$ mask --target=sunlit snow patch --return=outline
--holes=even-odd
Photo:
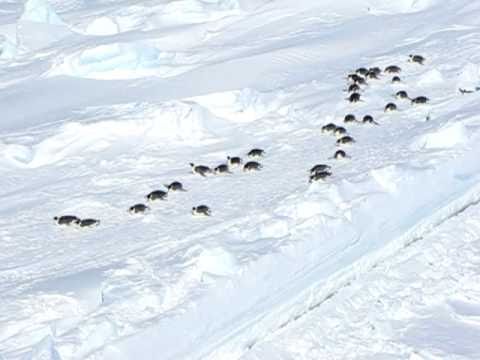
[[[464,144],[468,139],[468,133],[466,129],[464,124],[460,123],[453,123],[451,124],[447,124],[443,126],[439,129],[433,132],[421,136],[413,142],[411,146],[412,150],[429,149],[445,149],[452,148],[459,145]]]
[[[441,72],[436,69],[434,69],[427,72],[421,76],[420,77],[417,82],[418,85],[426,87],[441,84],[445,81],[443,76]]]
[[[207,248],[202,250],[198,256],[196,260],[196,267],[199,272],[204,275],[228,276],[235,274],[238,270],[238,264],[237,260],[234,255],[230,253],[224,249],[220,247],[215,247],[213,248]]]
[[[401,180],[401,172],[396,165],[389,165],[384,167],[372,170],[371,175],[373,178],[380,186],[385,191],[393,193],[397,191],[399,183]]]

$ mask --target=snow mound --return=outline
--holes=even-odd
[[[63,21],[61,19],[50,5],[47,0],[27,0],[24,6],[24,11],[20,18],[21,21],[27,21],[43,23],[55,25],[63,25]]]
[[[202,274],[209,275],[209,274],[217,276],[229,276],[233,275],[238,272],[239,265],[237,260],[233,254],[221,247],[215,247],[211,248],[203,249],[197,257],[196,260],[196,266],[198,271]]]
[[[58,162],[66,158],[90,152],[105,152],[110,148],[114,149],[137,148],[147,144],[156,144],[160,140],[164,142],[184,143],[191,145],[201,142],[213,141],[216,137],[220,136],[227,125],[225,121],[212,115],[204,108],[193,102],[169,102],[140,114],[136,118],[108,120],[88,123],[70,122],[62,126],[57,133],[30,147],[24,145],[10,144],[0,144],[0,159],[4,159],[6,163],[22,167],[34,168]]]
[[[112,35],[116,34],[120,32],[120,28],[117,22],[109,17],[105,16],[106,17],[101,17],[96,19],[89,24],[85,32],[86,34],[90,35],[105,36]]]
[[[429,149],[446,149],[455,147],[462,144],[465,144],[468,139],[468,132],[464,124],[460,123],[454,123],[450,124],[446,124],[439,129],[433,132],[431,132],[425,135],[421,136],[413,142],[411,146],[412,150]]]
[[[71,55],[64,58],[62,63],[58,64],[54,64],[53,68],[48,72],[47,76],[57,76],[66,75],[76,77],[107,80],[110,79],[132,79],[152,76],[165,77],[174,76],[185,72],[193,68],[189,59],[181,53],[169,52],[161,51],[156,47],[147,43],[139,43],[114,43],[93,47]],[[115,30],[110,25],[109,31]],[[98,32],[96,25],[93,30]]]
[[[390,165],[384,167],[372,170],[370,173],[373,178],[380,186],[384,190],[391,193],[395,193],[398,189],[398,185],[400,178],[401,173],[396,165]]]

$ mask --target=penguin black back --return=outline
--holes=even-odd
[[[344,123],[348,123],[355,122],[357,121],[355,115],[353,114],[348,114],[346,115],[345,115],[344,119]]]
[[[399,66],[393,65],[389,65],[391,66],[387,66],[384,71],[387,73],[399,73],[401,72],[401,68]]]
[[[355,142],[355,140],[350,136],[347,135],[342,137],[337,140],[337,145],[347,144],[351,144]]]
[[[194,163],[190,163],[191,169],[192,167],[192,172],[200,175],[204,177],[212,173],[212,171],[208,166],[202,165],[195,165]]]
[[[329,170],[331,167],[329,165],[323,164],[316,164],[318,165],[314,165],[310,170],[311,175],[312,174],[323,171]]]
[[[168,193],[162,190],[156,190],[151,192],[145,197],[150,201],[161,200],[165,200],[167,199],[167,195]]]
[[[419,55],[409,55],[409,61],[412,62],[417,63],[423,66],[425,59],[423,56]]]
[[[397,110],[397,108],[396,104],[392,103],[389,103],[385,106],[384,111],[387,112],[393,111]]]
[[[325,125],[321,128],[322,133],[323,132],[334,132],[337,127],[336,125],[332,123],[329,123]]]
[[[255,148],[251,150],[250,150],[247,155],[250,157],[263,157],[265,155],[265,151],[263,149]]]
[[[165,186],[168,190],[169,191],[186,191],[184,188],[182,183],[177,181],[175,181],[169,184],[166,184]]]
[[[242,159],[239,157],[233,157],[227,156],[227,160],[229,165],[232,166],[240,166],[242,163]]]
[[[379,125],[374,119],[373,116],[369,115],[365,115],[362,120],[362,123],[366,124],[370,124]]]
[[[354,103],[361,101],[361,95],[359,93],[355,93],[355,92],[351,94],[350,95],[347,99],[349,102]]]
[[[411,100],[412,104],[425,104],[430,100],[425,96],[419,96],[415,98],[414,98]]]
[[[219,175],[222,174],[229,174],[231,173],[227,164],[222,164],[218,166],[214,169],[215,174]]]
[[[362,85],[366,83],[365,79],[363,77],[356,74],[350,74],[349,76],[348,74],[348,79],[352,81],[354,83]]]
[[[372,79],[377,80],[379,79],[379,75],[375,72],[371,71],[367,71],[369,72],[364,76],[368,79]]]
[[[129,208],[129,212],[133,214],[139,213],[143,213],[149,210],[150,208],[144,204],[139,203],[134,205]]]
[[[365,76],[368,72],[368,69],[367,69],[363,67],[359,67],[361,68],[357,68],[355,72],[358,76],[359,75]]]
[[[262,165],[259,163],[255,161],[250,161],[246,163],[243,168],[244,171],[257,171],[262,169]]]
[[[335,129],[334,134],[337,136],[341,136],[346,134],[347,132],[347,130],[343,127],[340,126]]]
[[[357,92],[361,90],[360,86],[356,83],[352,83],[354,84],[350,84],[347,90],[347,92],[351,93],[353,92]]]
[[[309,180],[310,183],[315,182],[313,181],[325,180],[332,175],[332,173],[328,171],[320,171],[310,175]]]
[[[333,158],[338,160],[341,159],[347,158],[348,156],[344,150],[338,149],[340,150],[338,150],[334,153]]]
[[[65,215],[61,216],[56,216],[52,219],[59,225],[74,225],[79,223],[81,221],[80,220],[77,216],[69,215]]]
[[[211,212],[210,208],[206,205],[198,205],[200,206],[192,207],[192,214],[194,215],[207,216],[211,216]]]
[[[401,99],[408,99],[408,93],[406,91],[402,90],[400,91],[398,91],[395,95],[396,98]]]
[[[100,224],[100,220],[89,218],[85,219],[83,219],[79,221],[78,225],[81,227],[92,227],[97,226]]]

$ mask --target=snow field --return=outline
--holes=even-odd
[[[104,1],[89,9],[85,2],[53,3],[66,25],[49,25],[51,10],[41,9],[42,23],[22,24],[20,55],[2,77],[1,97],[6,105],[0,147],[1,186],[0,229],[1,240],[0,302],[0,353],[7,359],[150,359],[157,359],[159,347],[164,359],[193,358],[238,358],[277,329],[317,306],[343,286],[478,198],[478,94],[460,96],[457,87],[478,60],[475,30],[471,26],[478,13],[478,5],[425,1],[334,3],[320,4],[305,0],[292,6],[292,2],[177,2],[169,4],[171,19],[186,12],[183,24],[146,18],[159,9],[147,4],[123,7]],[[387,76],[365,88],[364,103],[350,105],[344,101],[345,74],[357,66],[401,64],[403,84],[391,85]],[[189,162],[214,166],[226,161],[228,155],[243,157],[252,146],[266,149],[262,172],[247,174],[235,168],[232,175],[204,179],[189,173]],[[352,160],[336,161],[330,159],[336,149],[334,137],[320,133],[320,127],[330,121],[340,124],[345,113],[372,114],[381,126],[353,124],[346,127],[357,143],[346,149]],[[183,182],[188,192],[168,195],[168,201],[151,204],[152,211],[144,216],[131,216],[125,211],[151,191],[175,179]],[[56,228],[50,218],[68,213],[102,219],[101,227],[84,230]],[[430,105],[414,107],[398,100],[400,112],[384,114],[382,108],[399,89],[431,98]],[[308,184],[308,168],[321,161],[332,165],[333,176],[327,183]],[[192,219],[189,210],[202,202],[212,207],[213,218]],[[428,56],[425,67],[407,63],[407,54],[418,51]],[[105,14],[115,7],[122,16]],[[388,23],[391,31],[377,32]],[[365,37],[355,40],[360,27]],[[458,20],[463,25],[446,27]]]

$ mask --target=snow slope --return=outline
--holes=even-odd
[[[476,204],[445,222],[392,256],[385,259],[366,274],[352,281],[320,306],[260,343],[244,355],[242,359],[455,359],[476,359],[480,357],[479,342],[480,289],[478,285],[480,253],[480,206]]]
[[[24,7],[10,1],[0,4],[0,31],[4,38],[0,64],[0,97],[4,114],[0,129],[0,199],[0,354],[6,359],[236,359],[256,355],[268,335],[318,306],[347,284],[363,275],[480,198],[478,92],[473,91],[480,83],[478,4],[468,1],[403,0],[297,1],[230,0],[130,1],[59,1],[29,0]],[[253,146],[266,149],[262,172],[250,174],[234,168],[232,175],[202,178],[190,173],[189,162],[218,166],[229,155],[244,156]],[[400,64],[403,83],[392,85],[388,74],[369,84],[362,93],[363,102],[351,105],[345,101],[346,74],[359,66],[384,66]],[[352,159],[334,161],[335,138],[319,131],[328,122],[340,123],[349,111],[361,116],[370,112],[380,125],[345,124],[357,143],[345,148]],[[152,204],[152,210],[144,216],[131,216],[126,210],[150,192],[176,179],[183,182],[188,192],[168,194],[168,201]],[[62,213],[102,219],[99,227],[85,230],[57,227],[51,218]],[[383,113],[383,108],[397,90],[430,97],[429,105],[417,106],[398,100],[399,112]],[[330,163],[333,175],[326,183],[308,184],[308,170],[314,163]],[[212,218],[191,218],[190,208],[204,202],[214,211]],[[428,58],[424,66],[407,62],[410,53],[420,53]],[[457,88],[471,89],[473,93],[461,95]]]

